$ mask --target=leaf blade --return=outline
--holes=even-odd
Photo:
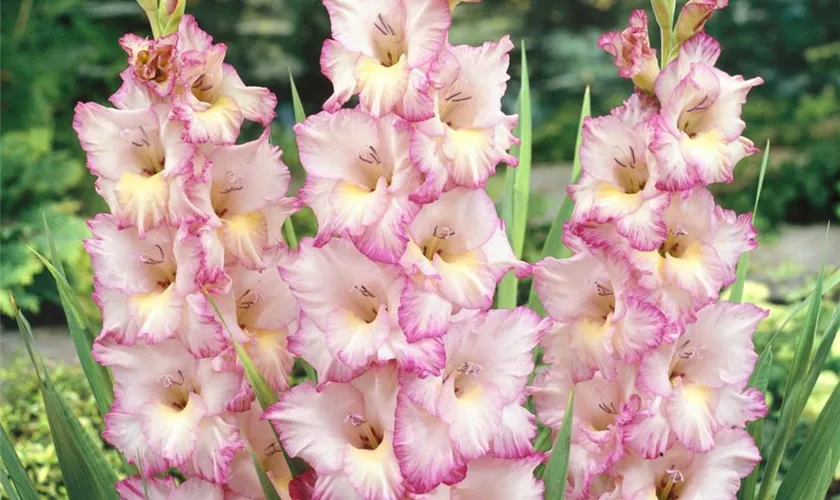
[[[4,427],[0,424],[0,458],[13,485],[3,487],[8,491],[8,495],[12,497],[13,493],[18,495],[22,500],[38,500],[38,495],[34,486],[16,452],[10,438],[6,432]]]
[[[572,424],[572,418],[574,411],[574,390],[570,394],[561,426],[553,445],[551,454],[546,467],[544,476],[545,494],[545,500],[564,500],[566,491],[566,480],[571,442]]]
[[[95,400],[100,415],[104,417],[109,411],[114,398],[112,380],[107,368],[100,365],[92,358],[92,351],[94,338],[85,319],[84,313],[70,285],[67,281],[63,270],[57,267],[49,260],[34,249],[30,249],[49,271],[56,283],[70,334],[76,350],[77,355]],[[51,237],[48,233],[52,248],[55,249]],[[54,253],[54,258],[58,257]]]
[[[505,222],[506,233],[516,257],[521,258],[524,246],[530,190],[532,155],[532,123],[530,91],[526,49],[523,41],[521,55],[522,72],[519,99],[519,120],[517,126],[517,135],[520,140],[520,145],[514,147],[519,164],[516,168],[508,167],[505,173],[505,195],[502,202],[502,217]],[[518,280],[513,272],[508,272],[499,284],[497,302],[497,308],[510,309],[516,307],[518,291]]]
[[[35,365],[50,431],[55,448],[63,478],[70,498],[101,500],[117,498],[115,487],[116,476],[107,461],[53,385],[42,359],[36,349],[31,328],[20,310],[16,309],[16,318],[31,358]]]

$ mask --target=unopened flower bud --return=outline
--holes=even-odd
[[[703,30],[705,24],[715,10],[723,8],[727,6],[729,0],[690,0],[683,7],[681,11],[675,27],[675,37],[678,44],[690,38],[697,33]]]

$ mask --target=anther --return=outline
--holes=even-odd
[[[144,264],[150,265],[154,265],[161,264],[165,258],[165,254],[161,246],[156,244],[155,247],[159,255],[157,258],[154,258],[144,254],[139,256],[139,260]]]
[[[167,374],[160,376],[158,380],[165,388],[169,388],[173,386],[180,386],[184,384],[184,377],[182,371],[178,369],[177,373],[177,377]]]
[[[250,289],[247,289],[237,300],[237,307],[243,309],[248,309],[258,303],[261,297]]]
[[[366,419],[358,414],[352,413],[348,413],[344,419],[344,422],[350,424],[353,428],[358,427],[367,423]]]
[[[606,286],[599,282],[595,283],[597,294],[600,296],[608,296],[613,295],[613,292]]]
[[[456,235],[456,231],[448,226],[435,226],[433,232],[433,236],[439,239],[444,240]]]
[[[225,183],[221,186],[217,192],[222,195],[241,190],[244,188],[242,181],[243,180],[242,176],[236,174],[230,171],[228,171],[225,176]]]
[[[280,447],[276,441],[275,441],[266,446],[264,450],[264,454],[265,456],[269,456],[273,455],[282,451]]]
[[[376,295],[369,290],[365,285],[354,285],[352,289],[354,291],[360,294],[364,297],[369,298],[376,298]]]
[[[477,363],[469,361],[466,361],[455,369],[460,373],[466,375],[476,375],[482,371],[483,367]]]

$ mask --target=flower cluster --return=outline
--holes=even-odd
[[[575,255],[565,260],[548,258],[534,266],[535,287],[553,324],[543,343],[550,367],[539,375],[531,391],[540,421],[554,428],[560,427],[570,394],[574,391],[573,433],[567,490],[571,498],[650,498],[669,499],[734,498],[741,480],[761,458],[744,425],[767,414],[763,394],[746,386],[757,358],[751,336],[766,312],[752,305],[718,301],[720,290],[733,282],[739,256],[757,245],[750,215],[737,215],[716,205],[707,185],[731,181],[734,164],[757,149],[742,134],[746,124],[739,117],[749,89],[762,81],[729,75],[714,66],[720,52],[719,44],[700,30],[681,40],[677,57],[660,70],[648,41],[646,13],[636,10],[626,31],[603,35],[599,45],[613,55],[621,76],[634,79],[636,92],[607,116],[587,119],[582,130],[581,177],[568,191],[576,204],[564,240]],[[686,26],[699,9],[706,9],[704,23],[717,3],[693,0],[686,5],[677,26]]]
[[[289,349],[316,368],[318,379],[294,387],[266,412],[289,455],[302,457],[314,470],[313,497],[326,499],[541,498],[542,485],[531,473],[544,457],[534,451],[535,417],[524,408],[525,386],[533,366],[531,353],[548,324],[529,309],[491,310],[496,283],[510,270],[524,276],[532,267],[515,257],[493,203],[483,187],[499,162],[516,163],[507,151],[516,140],[511,133],[517,118],[501,112],[511,45],[509,38],[477,47],[449,45],[450,5],[446,0],[402,0],[370,4],[348,0],[326,0],[333,36],[323,44],[321,65],[336,90],[322,110],[295,127],[301,162],[308,175],[298,197],[318,218],[318,235],[303,240],[294,258],[280,265],[281,273],[300,309],[299,327],[289,340]],[[357,95],[359,105],[350,110],[341,105]]]
[[[269,143],[268,128],[255,140],[236,145],[244,119],[266,126],[274,119],[275,97],[265,88],[245,86],[232,66],[224,63],[226,45],[214,43],[191,16],[184,16],[176,32],[152,41],[129,34],[119,41],[129,56],[121,87],[111,98],[114,108],[91,103],[78,103],[74,124],[99,191],[111,210],[89,223],[93,237],[85,243],[95,271],[95,299],[102,310],[103,329],[94,346],[94,358],[113,371],[116,399],[106,419],[105,437],[148,477],[152,494],[172,498],[220,497],[223,493],[258,499],[262,493],[247,447],[255,450],[283,496],[287,499],[291,476],[268,423],[264,421],[233,350],[232,339],[237,340],[251,355],[262,374],[275,390],[286,390],[294,358],[287,349],[287,336],[297,328],[298,309],[276,266],[289,254],[280,232],[284,219],[297,209],[298,201],[284,195],[290,179],[279,149]],[[190,478],[175,489],[174,483],[152,477],[175,466]],[[117,487],[125,498],[137,497],[141,481],[132,477]]]
[[[540,499],[543,485],[531,473],[544,457],[534,451],[535,417],[522,406],[534,349],[549,323],[528,309],[491,310],[496,283],[510,270],[523,277],[532,267],[516,258],[484,184],[499,162],[516,165],[508,150],[516,141],[512,133],[517,117],[502,113],[511,43],[507,37],[480,47],[454,46],[447,41],[452,5],[446,0],[405,0],[369,5],[354,1],[325,0],[332,24],[332,38],[324,43],[321,67],[336,89],[322,111],[295,127],[300,158],[308,176],[297,198],[286,197],[290,174],[266,131],[254,141],[237,144],[244,119],[267,126],[274,117],[275,98],[267,89],[245,86],[232,67],[224,63],[225,49],[185,15],[177,32],[149,41],[129,34],[120,41],[129,56],[122,87],[110,98],[115,108],[79,103],[74,125],[110,211],[93,219],[87,247],[95,269],[95,298],[103,312],[103,329],[94,346],[94,358],[114,373],[116,401],[106,419],[105,438],[139,467],[154,498],[263,498],[250,454],[253,450],[282,498],[385,499],[457,497]],[[303,203],[318,217],[318,233],[291,250],[282,240],[281,225]],[[281,399],[262,414],[234,345],[240,344]],[[311,364],[316,378],[289,389],[295,355]],[[141,498],[145,482],[134,476],[117,486],[123,498]],[[294,479],[282,452],[304,459],[312,469]],[[188,478],[180,485],[159,475],[175,466]],[[341,106],[356,94],[360,104],[351,110]]]

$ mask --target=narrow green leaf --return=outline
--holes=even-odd
[[[260,462],[256,454],[252,448],[248,445],[248,450],[251,456],[253,464],[258,476],[259,482],[266,500],[281,500],[281,499],[273,483],[267,474],[263,466]]]
[[[31,328],[19,309],[14,312],[26,345],[36,367],[50,431],[68,494],[71,499],[101,500],[118,498],[115,490],[116,476],[100,450],[94,443],[54,386],[35,346]]]
[[[290,249],[295,249],[298,247],[298,241],[291,217],[287,217],[283,224],[283,232],[287,243]]]
[[[840,460],[840,396],[840,384],[833,391],[828,401],[816,420],[803,445],[783,480],[775,498],[782,499],[791,498],[826,498],[825,483],[821,469],[826,462],[830,471],[835,471]]]
[[[240,363],[262,409],[266,410],[279,399],[275,391],[271,387],[257,368],[250,356],[238,341],[233,336],[222,314],[214,300],[205,289],[204,293],[207,299],[227,333],[233,345],[238,357]],[[302,460],[291,458],[286,452],[274,427],[272,425],[272,429],[285,459],[292,473],[293,477],[295,477],[306,470],[306,465]]]
[[[106,368],[96,363],[91,354],[93,346],[93,335],[89,333],[84,314],[72,288],[67,281],[62,269],[60,269],[38,252],[32,249],[37,258],[41,261],[52,275],[56,283],[59,293],[69,329],[76,351],[79,360],[87,379],[99,411],[102,417],[108,412],[113,401],[113,387],[110,375]]]
[[[777,337],[785,328],[790,320],[792,320],[807,305],[812,301],[816,290],[812,290],[808,295],[792,308],[777,330],[772,335],[762,350],[761,356],[766,354],[770,349],[774,341]],[[825,280],[822,292],[822,296],[824,296],[833,290],[840,282],[840,270],[836,270],[829,278]]]
[[[34,486],[18,456],[8,435],[2,425],[0,425],[0,458],[13,485],[3,486],[7,491],[9,496],[13,498],[20,498],[24,500],[38,500],[38,495]]]
[[[527,58],[525,45],[523,40],[521,55],[521,84],[519,98],[519,119],[518,123],[520,143],[516,155],[519,161],[518,167],[514,169],[513,204],[513,247],[515,255],[520,259],[523,249],[528,217],[527,217],[530,193],[531,168],[532,164],[532,127],[531,104]]]
[[[769,350],[767,356],[761,356],[757,362],[753,373],[749,382],[749,386],[757,389],[766,394],[773,358],[772,350]],[[759,471],[759,466],[757,465],[748,477],[743,480],[741,488],[738,493],[738,500],[752,500],[754,497],[755,489],[757,484]],[[761,448],[765,418],[750,422],[747,426],[747,430],[753,438],[758,449],[762,449]]]
[[[557,436],[554,442],[550,457],[547,464],[543,478],[545,486],[545,500],[564,500],[566,491],[566,481],[571,443],[572,424],[574,409],[574,390],[569,396],[563,420]]]
[[[728,296],[728,301],[736,303],[740,303],[742,299],[744,286],[746,279],[749,266],[749,253],[743,253],[740,258],[737,267],[736,280],[731,287]],[[759,174],[758,182],[752,215],[754,223],[757,212],[770,152],[770,142],[768,138],[766,144]]]
[[[3,488],[10,500],[21,500],[21,499],[12,483],[10,476],[6,470],[0,467],[0,484]],[[31,500],[37,500],[37,497],[31,497]]]
[[[295,82],[290,70],[289,69],[290,89],[292,96],[293,105],[295,120],[296,124],[305,120],[306,116]],[[288,246],[293,249],[297,248],[299,240],[298,239],[294,227],[292,218],[288,217],[283,224],[283,230]]]
[[[798,414],[801,414],[816,384],[820,374],[825,367],[825,361],[830,353],[840,325],[840,306],[836,308],[831,320],[822,337],[812,360],[807,374],[805,377],[805,383],[800,394],[798,410]]]
[[[765,471],[758,497],[759,500],[766,500],[770,497],[787,444],[793,433],[794,427],[801,413],[800,398],[807,382],[805,378],[808,373],[820,309],[824,278],[824,261],[820,269],[815,286],[810,298],[809,308],[804,328],[798,339],[791,367],[786,380],[780,417],[766,464]]]
[[[573,205],[572,199],[566,196],[551,226],[540,254],[540,260],[546,257],[563,258],[571,254],[562,242],[564,226],[571,216]],[[571,183],[577,182],[581,172],[580,149],[582,138],[582,131],[584,122],[591,114],[590,89],[587,85],[583,98],[575,147]],[[542,306],[532,284],[529,294],[528,306],[537,311],[543,313]]]
[[[295,120],[296,123],[300,123],[305,120],[306,114],[304,109],[293,77],[289,69],[290,89],[292,96]]]
[[[530,192],[532,145],[532,132],[531,103],[526,48],[522,41],[521,64],[522,69],[519,99],[519,117],[516,133],[520,140],[520,144],[512,149],[512,154],[518,157],[518,168],[508,167],[505,174],[505,193],[502,203],[502,217],[506,225],[506,232],[517,259],[522,256],[528,217],[527,217]],[[500,282],[497,300],[497,308],[511,309],[517,306],[518,280],[513,272],[508,272]]]

